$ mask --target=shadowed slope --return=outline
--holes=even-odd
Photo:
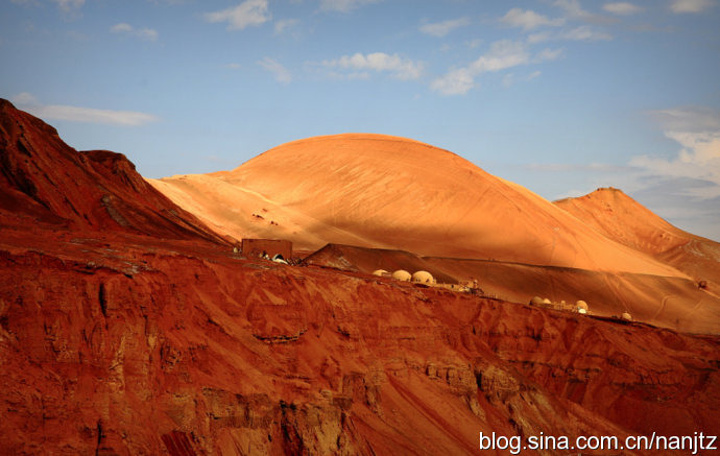
[[[672,225],[643,206],[620,190],[612,188],[602,188],[582,197],[559,200],[554,204],[570,213],[610,239],[652,256],[687,274],[698,282],[712,282],[705,285],[716,295],[720,294],[720,243],[684,231]]]
[[[56,130],[39,119],[17,109],[8,101],[0,99],[0,224],[27,226],[38,222],[57,227],[143,234],[172,239],[191,239],[202,238],[216,242],[226,242],[192,215],[181,209],[147,183],[136,171],[134,166],[124,155],[106,151],[77,152],[62,141]]]
[[[220,231],[236,236],[288,237],[302,248],[318,248],[327,243],[341,243],[371,247],[403,249],[425,255],[483,258],[613,271],[618,270],[675,276],[682,273],[587,229],[584,224],[527,189],[491,175],[453,153],[419,142],[398,137],[364,134],[347,134],[306,139],[285,144],[264,153],[232,171],[203,175],[178,176],[150,182],[180,205],[193,212]]]

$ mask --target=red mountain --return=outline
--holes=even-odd
[[[146,182],[136,171],[134,165],[122,154],[98,150],[79,153],[61,141],[56,130],[39,119],[17,109],[9,101],[0,99],[0,223],[8,225],[33,225],[37,222],[51,226],[85,230],[132,233],[172,239],[191,239],[202,238],[218,242],[226,242],[192,215],[178,207]]]
[[[481,295],[468,294],[316,266],[291,266],[238,256],[213,233],[146,186],[125,158],[108,152],[77,153],[63,143],[52,128],[4,102],[0,114],[0,155],[2,162],[0,228],[0,454],[193,455],[280,455],[479,454],[479,433],[509,436],[594,436],[664,435],[720,434],[720,340],[715,336],[694,336],[652,326],[538,308]],[[334,249],[371,266],[372,251],[338,247]],[[405,265],[434,263],[413,256],[384,253],[391,260]],[[624,453],[658,455],[656,448]],[[527,451],[522,454],[559,454],[556,450]]]

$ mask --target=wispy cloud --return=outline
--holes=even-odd
[[[476,86],[475,79],[484,73],[497,72],[518,66],[558,59],[562,56],[562,50],[545,49],[533,56],[525,42],[502,40],[491,44],[489,51],[467,66],[450,70],[447,74],[434,80],[431,84],[431,89],[445,95],[460,95],[465,94]]]
[[[75,9],[81,8],[84,4],[86,0],[52,0],[53,3],[57,4],[60,9],[65,12],[69,12]]]
[[[124,126],[139,126],[160,120],[159,118],[150,114],[132,111],[104,110],[100,109],[63,105],[43,105],[31,94],[24,92],[12,98],[12,100],[19,108],[31,113],[45,120],[59,120],[72,122],[89,123]]]
[[[566,21],[562,18],[551,19],[546,16],[542,15],[531,10],[523,10],[520,8],[514,8],[509,10],[504,17],[500,19],[500,22],[510,26],[523,28],[525,30],[532,30],[540,27],[547,26],[554,27],[563,25]]]
[[[280,63],[276,60],[269,57],[265,57],[265,58],[257,62],[263,68],[273,74],[277,82],[284,84],[289,84],[292,80],[292,76],[290,72]]]
[[[641,12],[645,9],[631,3],[625,2],[614,2],[612,3],[607,3],[603,5],[603,10],[610,13],[623,16],[631,15],[636,14]]]
[[[700,13],[708,9],[713,6],[712,0],[673,0],[671,4],[671,10],[675,13]]]
[[[563,10],[565,18],[568,20],[576,20],[599,24],[616,22],[618,20],[616,19],[605,15],[592,13],[583,8],[579,0],[554,0],[553,5]]]
[[[322,62],[322,65],[328,68],[340,70],[346,72],[341,74],[348,78],[364,78],[369,76],[369,72],[384,72],[389,73],[397,79],[406,80],[418,79],[422,74],[423,68],[423,64],[401,56],[397,54],[390,55],[382,52],[366,54],[357,53],[353,55],[346,55],[334,60],[327,60]]]
[[[150,41],[156,41],[159,35],[157,31],[153,29],[147,28],[136,29],[131,25],[127,23],[119,23],[110,28],[111,33],[123,34]]]
[[[654,111],[648,114],[660,127],[666,137],[674,141],[679,147],[676,153],[669,156],[643,155],[633,157],[621,164],[594,163],[588,164],[529,164],[522,167],[531,171],[551,174],[558,173],[576,177],[581,175],[588,186],[557,197],[579,196],[597,187],[610,185],[623,189],[659,215],[683,229],[720,241],[720,112],[705,107],[681,107],[672,109]]]
[[[504,87],[508,88],[514,85],[518,82],[528,82],[541,76],[542,72],[538,70],[526,75],[521,75],[519,76],[514,73],[509,73],[503,77],[502,82]]]
[[[689,186],[684,190],[685,194],[701,198],[720,198],[720,113],[707,108],[695,107],[685,107],[652,112],[652,116],[663,128],[665,136],[675,141],[682,147],[677,156],[669,158],[655,157],[644,155],[633,158],[631,164],[643,169],[647,175],[663,178],[686,179],[701,181],[702,185]]]
[[[248,0],[236,6],[214,12],[205,13],[204,17],[207,22],[216,23],[227,22],[227,26],[228,30],[242,30],[250,26],[258,26],[263,24],[271,19],[271,15],[269,11],[268,0]]]
[[[559,39],[575,41],[591,41],[610,40],[614,37],[608,33],[591,26],[584,25],[565,32],[558,35]]]
[[[470,25],[470,19],[466,17],[455,19],[434,23],[426,23],[419,27],[420,31],[425,34],[437,37],[443,37],[456,29]]]
[[[274,32],[277,36],[283,33],[287,30],[292,28],[299,23],[299,19],[282,19],[284,20],[279,20],[275,22],[274,27]]]
[[[588,25],[584,25],[570,29],[556,32],[542,32],[531,34],[527,37],[528,44],[535,44],[548,41],[605,41],[612,40],[613,36],[609,33],[596,27]]]
[[[383,0],[321,0],[320,5],[321,10],[326,11],[335,11],[342,12],[346,13],[352,10],[368,4],[377,3]]]

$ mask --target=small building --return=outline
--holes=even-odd
[[[429,272],[420,270],[422,271],[417,271],[411,275],[411,280],[416,283],[434,284],[435,280]]]
[[[402,270],[397,270],[392,273],[392,278],[396,280],[406,282],[410,282],[412,277],[410,273],[408,271],[404,270],[400,269]]]
[[[273,258],[278,255],[285,259],[289,259],[292,258],[292,242],[287,240],[257,239],[242,239],[242,253],[246,258],[267,256],[268,259]]]

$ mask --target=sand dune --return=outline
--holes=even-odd
[[[238,238],[253,236],[291,239],[299,248],[318,249],[328,242],[380,248],[398,248],[424,255],[489,259],[607,271],[622,271],[681,277],[686,276],[676,269],[588,228],[582,221],[525,188],[491,175],[453,153],[419,142],[398,137],[364,134],[346,134],[305,139],[281,145],[262,154],[231,171],[204,175],[176,176],[150,182],[175,202],[195,214],[218,231]]]

